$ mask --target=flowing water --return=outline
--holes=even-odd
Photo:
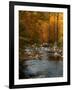
[[[20,79],[29,78],[39,78],[54,77],[62,77],[63,75],[63,60],[61,60],[61,58],[58,60],[56,60],[52,58],[51,59],[50,61],[49,54],[51,58],[51,54],[50,54],[47,52],[43,50],[42,51],[41,50],[42,54],[41,58],[38,58],[29,60],[25,60],[21,63],[19,63],[19,77]]]

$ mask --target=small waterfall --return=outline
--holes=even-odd
[[[47,60],[48,59],[47,52],[46,52],[44,47],[41,47],[42,59],[43,60]]]

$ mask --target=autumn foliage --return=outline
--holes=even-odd
[[[19,11],[19,44],[20,48],[24,48],[25,44],[27,47],[27,45],[31,45],[35,43],[38,45],[45,43],[47,43],[51,45],[52,46],[54,45],[55,41],[57,41],[57,45],[58,47],[62,47],[63,45],[63,13],[59,12],[44,12],[28,11]]]

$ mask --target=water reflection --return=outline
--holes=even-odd
[[[25,78],[39,78],[54,77],[62,77],[63,75],[63,61],[61,56],[57,56],[57,57],[52,53],[48,53],[47,50],[42,50],[44,49],[40,50],[39,49],[40,53],[39,52],[35,52],[35,54],[34,59],[32,56],[32,59],[27,59],[22,61],[22,63],[19,63],[19,77],[20,79]]]

